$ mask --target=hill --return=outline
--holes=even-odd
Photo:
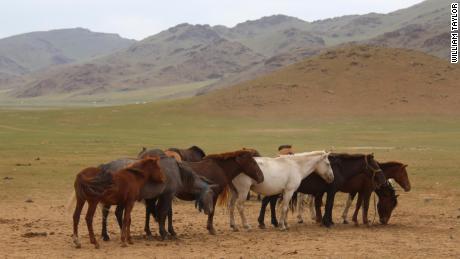
[[[230,88],[218,90],[194,100],[193,106],[197,109],[219,113],[223,112],[238,115],[304,116],[348,114],[352,115],[417,114],[421,115],[436,114],[457,114],[460,109],[460,93],[457,80],[460,69],[439,58],[416,51],[401,49],[395,49],[371,46],[358,46],[352,45],[326,51],[319,55],[281,69],[256,79],[245,82]]]
[[[27,102],[32,98],[70,100],[77,98],[89,102],[96,99],[109,105],[113,95],[139,96],[142,91],[152,92],[160,88],[165,92],[162,96],[146,94],[142,101],[183,96],[200,95],[221,88],[227,87],[259,76],[314,55],[325,49],[353,42],[396,48],[416,49],[443,58],[448,56],[448,28],[443,22],[449,13],[449,2],[445,0],[437,1],[429,0],[408,8],[387,14],[351,15],[311,22],[303,21],[297,18],[283,15],[275,15],[241,23],[232,28],[219,26],[180,24],[133,44],[128,48],[88,61],[75,64],[66,64],[12,79],[5,76],[0,85],[10,90],[0,93],[5,97]],[[58,59],[65,63],[70,62],[71,56],[67,59]],[[0,61],[14,67],[14,62]],[[20,65],[14,69],[21,70]]]
[[[120,49],[126,48],[131,45],[135,41],[122,38],[115,34],[100,33],[92,32],[86,29],[79,28],[75,28],[28,33],[0,39],[0,78],[6,79],[8,75],[10,77],[26,74],[56,65],[66,64],[78,61],[86,60],[94,57],[108,54]]]

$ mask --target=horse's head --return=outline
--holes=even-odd
[[[147,158],[146,158],[139,161],[130,166],[130,169],[134,169],[147,175],[148,180],[159,183],[163,183],[166,179],[166,177],[164,173],[159,164],[159,162],[160,158],[156,156],[152,156]]]
[[[386,183],[386,178],[382,170],[379,166],[377,161],[374,159],[374,155],[372,154],[366,154],[368,155],[364,155],[365,163],[365,172],[371,175],[375,188],[378,188]]]
[[[264,177],[263,173],[256,162],[253,157],[253,153],[249,151],[244,151],[239,153],[235,160],[240,165],[243,170],[243,172],[258,183],[262,183],[264,181]]]
[[[328,183],[332,183],[334,180],[334,174],[329,160],[328,157],[330,153],[324,152],[326,153],[322,154],[317,163],[315,169],[316,173]]]
[[[406,168],[407,168],[408,165],[403,163],[399,169],[399,171],[394,177],[395,181],[402,186],[405,192],[407,192],[411,190],[411,186]]]
[[[395,194],[395,191],[390,182],[386,182],[383,186],[376,190],[377,195],[379,196],[379,200],[377,204],[377,208],[379,216],[380,222],[385,225],[388,223],[391,216],[392,212],[397,205],[397,199],[398,195]]]

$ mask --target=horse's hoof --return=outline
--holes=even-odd
[[[266,228],[265,224],[260,224],[257,226],[261,229],[266,229]]]
[[[132,240],[128,240],[127,243],[131,245],[133,244],[133,241]]]
[[[216,235],[217,234],[214,228],[208,230],[209,232],[209,234],[214,235]]]
[[[251,230],[251,226],[247,224],[247,225],[242,226],[247,230]]]
[[[279,227],[280,231],[285,231],[289,230],[285,227],[280,227],[280,229]]]
[[[346,220],[343,220],[343,224],[348,224],[350,223]]]
[[[103,237],[103,241],[110,241],[110,237],[108,236],[103,236],[102,239]]]
[[[305,222],[301,219],[300,218],[297,222],[299,223],[297,224],[303,224]]]
[[[149,234],[151,235],[146,235],[145,238],[149,241],[153,241],[154,239],[153,235]]]
[[[95,243],[95,248],[97,249],[101,248],[100,247],[99,243]]]
[[[121,247],[127,247],[128,245],[124,242],[122,242],[121,245]]]
[[[275,227],[279,227],[279,223],[277,222],[272,222],[272,225]]]

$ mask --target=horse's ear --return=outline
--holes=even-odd
[[[397,194],[399,195],[395,195],[395,198],[397,198],[401,195]]]
[[[408,167],[408,164],[404,164],[402,168],[404,168]]]

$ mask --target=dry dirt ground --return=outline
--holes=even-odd
[[[134,211],[132,232],[134,236],[134,244],[126,248],[120,247],[118,227],[114,223],[114,215],[110,215],[110,231],[112,240],[108,242],[101,241],[101,248],[97,250],[90,244],[84,220],[80,223],[82,249],[74,248],[71,241],[71,214],[64,208],[71,190],[59,197],[52,193],[44,191],[31,202],[26,202],[20,197],[4,197],[0,203],[0,256],[6,258],[36,257],[41,258],[87,258],[91,257],[100,258],[112,257],[127,258],[131,257],[218,258],[295,257],[331,257],[335,258],[378,257],[417,257],[458,258],[460,254],[458,243],[460,236],[459,226],[460,218],[459,192],[445,191],[433,184],[431,189],[420,191],[415,187],[410,193],[400,192],[399,204],[388,226],[381,226],[376,222],[370,227],[339,224],[339,218],[346,196],[341,193],[337,198],[337,205],[334,211],[336,225],[329,229],[316,225],[309,218],[305,224],[297,224],[293,215],[289,215],[290,229],[284,233],[270,226],[265,231],[257,228],[257,219],[259,202],[253,200],[246,203],[247,215],[252,226],[251,231],[232,232],[228,225],[228,213],[225,208],[219,207],[215,219],[215,225],[218,232],[216,236],[209,235],[205,228],[206,216],[197,212],[192,203],[178,201],[174,202],[174,223],[179,238],[175,240],[159,241],[156,224],[152,224],[152,228],[157,238],[151,242],[143,238],[143,227],[144,205],[137,204]],[[97,212],[95,220],[95,232],[99,235],[101,214]],[[3,179],[3,184],[14,184],[14,180]],[[373,218],[374,210],[370,209],[370,218]],[[269,220],[267,216],[266,221],[268,226]]]

